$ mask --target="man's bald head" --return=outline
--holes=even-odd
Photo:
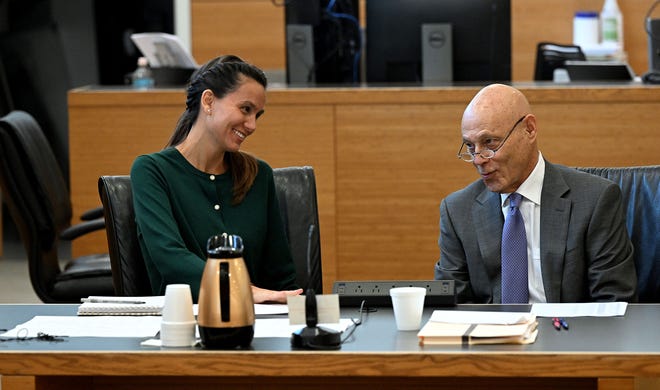
[[[492,124],[511,123],[524,114],[531,113],[531,109],[529,103],[524,95],[518,90],[510,86],[502,84],[492,84],[485,87],[478,92],[466,108],[463,117],[463,121],[469,121],[478,119]]]
[[[474,158],[473,162],[487,187],[493,192],[508,193],[515,191],[530,174],[538,161],[538,155],[536,119],[526,98],[519,90],[505,84],[492,84],[481,89],[474,97],[464,111],[461,127],[463,142],[468,151]],[[485,158],[482,152],[487,149],[494,151],[494,155]]]

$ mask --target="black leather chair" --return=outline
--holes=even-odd
[[[102,176],[98,182],[98,186],[105,217],[109,252],[112,267],[113,283],[116,295],[121,296],[147,296],[152,295],[150,282],[138,242],[133,202],[131,182],[129,176]]]
[[[563,68],[566,60],[587,60],[580,46],[560,44],[549,42],[539,42],[537,46],[535,68],[534,80],[539,81],[553,81],[554,69]]]
[[[308,166],[301,167],[274,168],[274,179],[282,216],[297,273],[297,284],[305,290],[312,287],[316,294],[322,294],[323,289],[321,252],[320,245],[320,236],[315,178],[313,168]]]
[[[618,184],[622,188],[623,202],[625,208],[627,229],[634,247],[634,258],[637,270],[638,278],[639,300],[643,303],[660,302],[660,165],[653,166],[621,167],[580,167],[576,169],[606,178]]]
[[[27,253],[30,279],[37,296],[45,303],[79,303],[81,298],[91,295],[113,295],[110,261],[107,253],[84,256],[74,259],[61,268],[58,253],[60,242],[73,240],[85,234],[105,228],[100,207],[83,216],[84,222],[71,226],[72,210],[68,189],[51,148],[39,125],[31,115],[22,111],[13,111],[0,119],[0,184],[8,210],[16,226]]]
[[[312,287],[317,294],[322,293],[322,270],[318,213],[314,172],[311,167],[274,168],[274,179],[282,216],[297,272],[297,283],[305,289]],[[101,200],[104,207],[107,224],[108,245],[113,271],[113,280],[116,294],[130,296],[152,295],[150,284],[137,239],[137,233],[134,216],[130,176],[102,176],[98,183]]]

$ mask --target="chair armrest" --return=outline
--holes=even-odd
[[[71,241],[83,235],[94,231],[101,230],[105,229],[105,222],[104,218],[100,218],[89,221],[87,221],[73,225],[63,230],[60,234],[60,239],[64,240]]]
[[[98,207],[90,209],[86,211],[81,215],[80,219],[83,221],[89,221],[101,218],[104,216],[104,210],[102,206],[98,206]]]

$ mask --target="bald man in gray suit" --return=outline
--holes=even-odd
[[[492,84],[478,92],[465,110],[462,120],[462,145],[458,156],[475,166],[481,178],[463,189],[449,195],[441,203],[440,233],[439,242],[441,256],[435,267],[435,279],[454,279],[459,303],[502,303],[501,241],[505,215],[509,207],[508,196],[515,191],[523,196],[519,209],[523,217],[527,242],[529,303],[544,302],[637,301],[637,279],[632,255],[633,248],[626,230],[620,188],[608,180],[549,162],[544,159],[537,145],[537,121],[525,96],[515,88],[500,84]]]

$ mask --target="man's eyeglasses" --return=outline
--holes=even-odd
[[[463,148],[465,145],[465,140],[461,145],[458,152],[457,157],[462,160],[466,162],[473,162],[477,155],[485,159],[490,159],[494,157],[497,151],[501,149],[507,140],[515,129],[527,116],[527,114],[519,119],[513,126],[502,141],[497,147],[493,149],[485,148],[477,153],[469,150],[469,149],[462,153]]]

